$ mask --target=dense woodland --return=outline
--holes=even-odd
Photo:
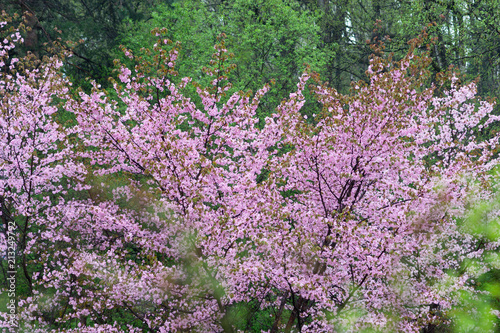
[[[396,59],[401,59],[408,50],[408,41],[417,36],[426,27],[431,37],[436,39],[431,50],[432,61],[431,68],[434,73],[445,71],[451,66],[465,75],[467,81],[480,77],[478,89],[481,96],[499,96],[500,4],[495,0],[463,1],[346,1],[310,0],[226,1],[171,1],[149,0],[144,1],[60,0],[47,1],[37,0],[2,0],[0,8],[11,14],[28,13],[27,26],[33,28],[25,37],[25,49],[41,56],[48,53],[45,43],[59,39],[80,43],[72,49],[74,57],[66,62],[65,73],[82,86],[87,76],[106,86],[113,67],[113,59],[122,57],[119,44],[135,50],[149,46],[154,39],[149,32],[154,28],[167,28],[169,39],[182,42],[181,60],[186,59],[178,70],[181,76],[202,77],[202,69],[211,55],[211,49],[220,33],[227,34],[226,46],[235,54],[236,69],[230,79],[234,86],[241,90],[251,89],[255,91],[272,80],[276,80],[269,102],[277,105],[295,86],[306,62],[339,92],[347,92],[352,81],[365,80],[369,57],[373,52],[370,45],[381,41],[385,43],[385,52],[394,53]]]
[[[500,323],[500,235],[498,185],[500,66],[500,0],[393,1],[389,0],[179,0],[0,0],[1,17],[0,79],[0,267],[0,331],[15,332],[498,332]]]

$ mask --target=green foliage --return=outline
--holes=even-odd
[[[309,64],[313,70],[319,71],[324,65],[324,53],[320,47],[319,27],[314,24],[317,15],[301,8],[296,1],[286,0],[274,0],[262,1],[238,0],[226,1],[218,5],[212,5],[190,0],[176,3],[172,6],[159,5],[152,14],[152,18],[146,22],[128,23],[128,32],[122,36],[122,43],[136,53],[143,47],[151,44],[156,38],[149,33],[155,27],[164,27],[168,29],[167,37],[173,41],[181,41],[178,72],[180,77],[189,76],[204,86],[212,79],[203,73],[203,68],[213,52],[213,46],[217,41],[217,36],[223,33],[227,36],[225,45],[229,52],[236,54],[234,61],[236,68],[229,78],[233,86],[232,91],[255,91],[270,81],[275,83],[263,101],[260,118],[269,114],[289,92],[294,90],[299,77],[305,69],[304,63]]]
[[[463,224],[463,228],[469,232],[477,238],[478,249],[482,249],[485,259],[472,258],[463,264],[458,273],[466,273],[470,278],[468,282],[471,288],[469,292],[465,290],[461,292],[462,303],[447,314],[452,320],[454,332],[460,333],[465,332],[496,332],[500,324],[500,253],[484,248],[483,244],[489,242],[498,242],[500,238],[500,219],[497,214],[500,202],[500,195],[492,200],[483,202],[472,209],[468,217]]]
[[[24,48],[16,48],[16,52],[31,52],[40,57],[53,53],[50,49],[51,44],[59,38],[65,41],[72,41],[66,48],[72,50],[73,56],[66,61],[65,72],[77,85],[87,89],[92,88],[86,79],[90,77],[105,86],[113,68],[113,55],[117,47],[117,38],[123,31],[123,21],[128,20],[134,22],[144,20],[150,15],[151,8],[160,2],[168,4],[173,1],[147,0],[148,1],[139,0],[104,1],[98,0],[61,0],[41,1],[37,0],[19,1],[0,0],[0,8],[11,14],[18,14],[25,15],[24,19],[26,28],[24,35]]]

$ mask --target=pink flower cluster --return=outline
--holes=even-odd
[[[460,303],[459,290],[473,290],[469,282],[474,273],[466,270],[450,275],[471,256],[483,264],[484,253],[495,250],[499,244],[467,233],[457,221],[466,216],[469,205],[492,196],[487,188],[499,139],[498,134],[480,142],[477,133],[499,118],[492,115],[492,104],[477,100],[475,85],[452,86],[442,98],[433,97],[434,88],[424,89],[416,78],[407,74],[410,55],[388,71],[371,70],[371,83],[356,86],[352,95],[344,96],[320,83],[311,87],[324,109],[310,120],[302,115],[309,74],[302,75],[297,88],[260,127],[255,113],[268,85],[251,97],[238,94],[223,99],[225,77],[215,70],[217,90],[198,88],[200,106],[181,92],[191,79],[185,77],[179,87],[166,77],[135,81],[142,73],[123,67],[118,76],[125,87],[115,83],[116,101],[97,88],[76,97],[68,93],[69,84],[58,72],[55,58],[38,68],[17,75],[2,72],[0,91],[0,178],[1,219],[17,224],[19,276],[28,284],[29,294],[18,301],[19,321],[26,331],[110,332],[175,331],[232,332],[237,330],[234,309],[245,306],[249,315],[267,311],[273,315],[268,331],[339,332],[376,328],[386,331],[417,332],[431,321],[448,319],[440,315]],[[116,323],[116,313],[125,313],[135,319],[129,323]],[[73,118],[71,124],[61,124],[62,113]],[[216,46],[216,57],[221,57],[227,50]],[[163,92],[158,96],[149,96],[145,91]],[[0,54],[5,63],[9,50]],[[3,236],[0,250],[5,251]]]

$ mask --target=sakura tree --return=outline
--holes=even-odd
[[[59,104],[68,97],[70,83],[60,77],[59,68],[63,65],[59,57],[41,61],[30,55],[20,59],[10,56],[17,42],[23,41],[19,31],[8,27],[7,22],[1,22],[0,27],[5,28],[3,42],[0,47],[0,66],[2,67],[0,85],[0,192],[2,231],[1,237],[2,265],[2,275],[6,278],[6,271],[19,271],[14,281],[17,288],[11,292],[20,296],[22,290],[22,297],[15,300],[21,310],[25,304],[32,310],[39,306],[31,302],[40,296],[43,281],[51,272],[53,266],[60,266],[59,257],[65,257],[65,251],[59,245],[73,241],[68,236],[58,231],[65,223],[59,217],[68,213],[67,206],[81,190],[86,189],[83,183],[86,170],[82,164],[72,158],[74,153],[74,146],[71,142],[71,136],[75,134],[72,129],[63,127],[57,121]],[[35,317],[23,317],[23,313],[18,313],[16,320],[3,318],[10,324],[21,325],[22,321],[32,321]],[[8,265],[4,266],[8,259]]]
[[[475,291],[470,280],[492,267],[485,254],[498,250],[498,240],[476,235],[463,222],[471,205],[493,196],[489,187],[499,135],[481,141],[477,134],[497,120],[492,103],[478,100],[474,83],[462,86],[455,76],[426,88],[428,58],[413,51],[419,40],[414,40],[412,51],[399,62],[373,57],[369,69],[370,83],[354,83],[351,94],[343,95],[321,83],[314,73],[305,72],[296,89],[260,127],[255,113],[268,85],[252,96],[242,92],[230,94],[231,55],[220,40],[206,74],[214,77],[210,87],[201,87],[188,78],[176,79],[175,64],[180,45],[173,45],[158,29],[153,63],[124,50],[132,65],[117,64],[119,73],[112,92],[95,87],[91,92],[69,93],[69,84],[58,71],[60,58],[47,59],[36,68],[21,70],[4,51],[2,86],[0,137],[3,155],[0,163],[3,224],[9,219],[17,224],[19,274],[28,282],[29,290],[18,302],[19,326],[28,331],[108,332],[179,331],[220,332],[252,331],[357,332],[365,329],[410,332],[454,319],[451,310],[461,305],[460,291]],[[323,112],[307,118],[303,93],[309,81]],[[462,264],[469,258],[475,258],[481,269],[473,271]],[[61,115],[71,115],[72,121],[61,125]],[[189,87],[196,88],[196,96],[189,95]]]

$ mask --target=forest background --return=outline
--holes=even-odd
[[[203,83],[207,78],[202,69],[210,58],[218,35],[223,32],[227,35],[226,46],[235,56],[236,69],[229,78],[236,90],[255,91],[272,80],[276,81],[266,99],[266,110],[271,110],[294,89],[306,63],[334,88],[343,94],[349,90],[351,82],[368,79],[365,73],[368,66],[369,57],[373,52],[369,45],[380,42],[385,43],[385,53],[394,53],[394,59],[401,59],[408,51],[408,41],[418,36],[424,27],[435,40],[431,50],[431,68],[434,73],[445,72],[451,65],[465,76],[465,82],[479,78],[478,91],[482,97],[498,96],[500,92],[500,3],[494,0],[480,1],[442,1],[420,0],[416,1],[288,0],[161,1],[157,0],[138,1],[130,0],[105,1],[95,0],[11,1],[1,0],[0,8],[11,14],[30,13],[27,25],[33,29],[25,37],[25,49],[39,56],[47,55],[46,43],[59,39],[79,43],[72,50],[75,56],[66,62],[64,71],[77,86],[89,87],[88,77],[106,87],[114,67],[112,60],[125,58],[118,46],[123,45],[135,52],[155,42],[150,32],[154,28],[168,28],[167,38],[181,43],[179,77],[189,76]]]
[[[234,55],[231,62],[235,65],[228,79],[231,84],[230,92],[243,91],[258,91],[267,83],[272,82],[268,92],[262,99],[256,115],[261,127],[277,106],[295,90],[306,65],[339,92],[348,94],[354,82],[360,80],[369,82],[368,68],[370,55],[392,55],[395,60],[403,59],[410,47],[408,41],[417,36],[425,29],[428,37],[421,46],[421,50],[429,49],[431,60],[427,67],[433,78],[452,69],[457,72],[462,83],[477,80],[478,95],[484,100],[500,96],[500,5],[498,0],[476,1],[429,1],[301,0],[241,0],[199,1],[118,0],[114,1],[91,0],[13,1],[0,0],[0,9],[11,15],[25,15],[25,25],[29,28],[23,35],[25,42],[10,55],[20,57],[30,52],[40,58],[54,54],[53,41],[61,40],[73,56],[65,58],[61,69],[65,77],[73,83],[72,89],[92,92],[92,79],[111,95],[115,94],[110,77],[117,77],[114,71],[116,63],[130,65],[131,61],[123,52],[122,44],[133,53],[141,56],[145,64],[153,59],[146,49],[157,41],[157,36],[151,33],[151,29],[166,27],[165,37],[175,42],[180,41],[176,70],[179,74],[171,80],[179,85],[183,77],[189,76],[204,86],[209,85],[213,78],[206,74],[206,67],[221,33],[225,34],[225,48]],[[319,114],[322,105],[306,94],[303,115]],[[260,318],[246,324],[249,331],[258,331],[271,325]],[[421,328],[425,332],[452,330],[448,325],[438,326],[428,323]],[[494,270],[483,276],[483,284],[498,281],[500,274]],[[18,295],[29,295],[28,282],[20,279]],[[499,308],[499,296],[488,299],[494,309]],[[123,322],[134,322],[130,314],[122,314]],[[188,87],[195,99],[195,87]],[[494,115],[499,113],[499,106],[495,105]],[[2,278],[2,287],[7,288],[7,282]],[[383,48],[372,47],[383,42]],[[480,133],[485,138],[492,133]],[[297,325],[300,330],[300,318]]]

